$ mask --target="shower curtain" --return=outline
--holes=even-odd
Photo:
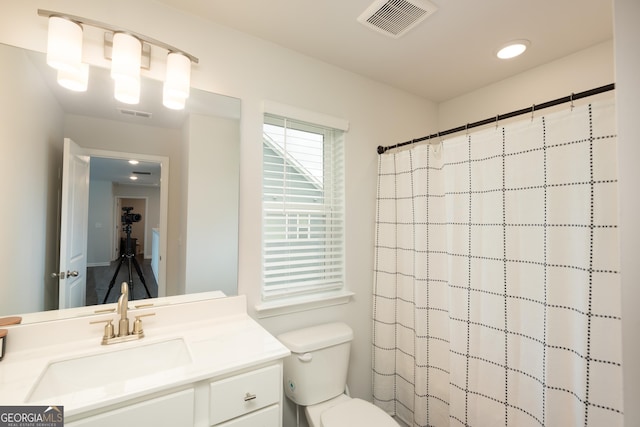
[[[589,104],[454,137],[438,145],[423,145],[379,157],[373,309],[373,385],[374,403],[412,426],[595,426],[622,426],[621,328],[618,259],[616,137],[613,100],[602,100]]]

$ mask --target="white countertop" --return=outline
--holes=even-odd
[[[154,393],[260,365],[283,358],[289,354],[289,350],[246,314],[246,297],[240,296],[129,311],[129,318],[132,322],[135,315],[154,312],[155,316],[143,318],[145,338],[135,341],[101,346],[103,324],[89,325],[89,320],[117,318],[117,314],[99,315],[92,318],[70,319],[10,328],[7,343],[7,349],[4,360],[0,362],[0,405],[24,405],[29,400],[33,387],[49,364],[59,361],[120,350],[180,338],[186,343],[192,361],[181,366],[133,378],[115,381],[78,392],[73,392],[43,401],[31,401],[27,404],[63,406],[67,417],[102,407],[119,403],[147,394]],[[96,366],[95,369],[117,370],[117,366]]]

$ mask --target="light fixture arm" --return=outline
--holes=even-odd
[[[132,35],[140,40],[164,49],[170,52],[179,53],[187,57],[193,63],[197,63],[199,62],[198,58],[180,49],[165,43],[141,34],[124,28],[77,16],[65,13],[58,12],[40,9],[38,9],[38,16],[48,17],[55,16],[70,20],[80,24],[83,24],[113,32],[123,32]]]

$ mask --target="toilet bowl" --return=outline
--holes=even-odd
[[[279,340],[290,349],[291,353],[284,361],[284,386],[286,396],[295,403],[305,407],[304,412],[310,427],[351,427],[356,426],[379,427],[398,427],[397,423],[385,412],[371,403],[357,398],[351,398],[345,394],[348,363],[349,363],[350,343],[353,338],[353,331],[345,323],[331,323],[288,332],[278,336]]]

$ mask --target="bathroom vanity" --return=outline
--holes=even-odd
[[[282,361],[290,351],[247,315],[245,296],[238,296],[155,307],[131,308],[128,315],[132,320],[137,316],[142,319],[145,337],[137,340],[101,346],[104,325],[111,319],[118,319],[115,313],[16,326],[9,329],[6,357],[0,364],[0,405],[21,405],[64,406],[65,426],[75,427],[84,426],[218,426],[232,427],[282,426]]]

